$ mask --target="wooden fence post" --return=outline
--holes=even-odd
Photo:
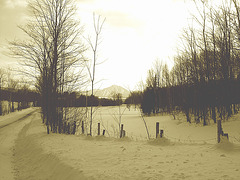
[[[100,123],[98,123],[98,137],[100,134]]]
[[[222,131],[221,120],[217,120],[217,140],[219,144],[220,142],[220,136],[222,135]]]
[[[217,120],[217,140],[219,144],[221,140],[221,136],[223,136],[227,138],[229,141],[228,133],[224,133],[223,128],[222,130],[221,120]]]
[[[67,123],[67,134],[70,134],[70,123]]]
[[[229,140],[228,133],[223,133],[223,136],[227,137],[228,141]]]
[[[82,134],[84,134],[84,121],[82,121]]]
[[[64,122],[63,133],[65,134],[67,131],[67,124],[68,123]]]
[[[105,134],[105,130],[103,130],[103,137]]]
[[[161,128],[160,133],[160,138],[164,137],[163,136],[163,130]]]
[[[156,139],[158,137],[159,131],[159,122],[156,122]]]
[[[120,138],[124,137],[123,136],[123,124],[121,124],[120,134]]]
[[[76,130],[76,121],[74,121],[73,126],[72,134],[75,134]]]
[[[126,137],[125,136],[126,131],[124,129],[123,132],[122,137]]]

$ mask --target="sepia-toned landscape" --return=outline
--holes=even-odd
[[[167,1],[147,0],[120,1],[112,0],[0,0],[0,179],[9,180],[84,179],[108,180],[119,179],[177,179],[207,179],[236,180],[240,179],[240,19],[240,2],[236,0],[171,0]]]

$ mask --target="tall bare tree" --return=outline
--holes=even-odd
[[[94,12],[93,15],[93,21],[95,37],[93,40],[90,37],[86,38],[87,41],[92,51],[93,55],[92,59],[89,60],[90,64],[87,65],[87,67],[91,83],[91,96],[94,96],[94,87],[96,70],[96,66],[99,62],[98,61],[98,47],[101,42],[101,34],[104,23],[106,19],[107,18],[102,19],[100,15],[96,17]],[[93,112],[93,107],[91,104],[90,111],[90,135],[92,135],[92,126],[93,116],[94,110]]]
[[[61,92],[62,85],[66,83],[64,79],[67,71],[71,70],[73,66],[81,61],[80,55],[85,49],[79,38],[80,37],[81,29],[75,17],[76,9],[72,0],[32,0],[28,5],[31,14],[31,18],[25,26],[21,26],[20,28],[27,35],[28,39],[25,41],[15,41],[10,43],[13,54],[14,55],[23,59],[22,63],[26,68],[25,73],[33,76],[37,81],[37,87],[41,95],[42,104],[43,120],[46,123],[49,134],[49,125],[53,132],[57,132],[57,127],[61,126],[62,123],[59,115],[58,104],[59,94]]]

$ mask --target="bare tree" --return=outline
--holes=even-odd
[[[1,68],[0,69],[0,115],[2,115],[3,114],[2,109],[2,90],[4,82],[6,79],[6,75],[5,71]]]
[[[182,47],[175,58],[175,62],[171,72],[165,75],[163,70],[163,85],[158,89],[157,94],[152,87],[157,86],[157,77],[152,68],[149,72],[147,82],[147,87],[143,94],[142,111],[147,114],[156,113],[154,109],[156,106],[156,100],[161,97],[160,106],[165,107],[169,105],[177,108],[185,112],[187,121],[191,122],[190,116],[194,115],[196,124],[201,122],[205,125],[207,125],[211,117],[215,123],[217,118],[225,119],[238,111],[237,107],[240,101],[239,94],[240,56],[239,46],[240,44],[240,6],[239,2],[235,0],[228,1],[224,1],[219,6],[211,5],[211,1],[198,0],[194,0],[197,10],[197,14],[193,14],[192,22],[187,29],[185,27],[182,42]]]
[[[19,82],[17,80],[13,79],[12,75],[9,69],[7,72],[7,88],[9,92],[9,98],[8,105],[9,103],[8,107],[9,109],[8,111],[10,112],[14,112],[15,108],[14,107],[14,101],[12,95],[13,97],[13,92],[16,91],[17,86]]]
[[[94,40],[90,40],[92,39],[90,37],[86,38],[87,41],[90,46],[91,49],[93,54],[93,58],[90,61],[90,65],[87,65],[87,67],[91,83],[91,96],[94,96],[94,87],[96,70],[96,66],[98,62],[98,47],[101,42],[101,34],[104,22],[105,22],[106,18],[102,19],[100,15],[97,17],[95,17],[95,13],[93,13],[93,21],[95,36]],[[93,107],[91,104],[90,115],[90,135],[92,135],[92,126],[93,116],[94,110],[93,112]]]
[[[58,106],[59,93],[61,93],[66,82],[64,79],[67,71],[69,71],[82,59],[80,55],[85,49],[80,40],[81,27],[79,29],[79,24],[74,17],[76,10],[72,0],[34,0],[29,3],[29,9],[32,17],[24,27],[20,27],[28,37],[28,41],[15,41],[10,43],[12,52],[16,57],[20,57],[24,60],[22,63],[26,68],[25,73],[34,77],[37,81],[37,87],[41,95],[43,118],[47,126],[48,134],[50,125],[52,132],[57,132],[57,129],[62,123],[59,115]]]
[[[119,135],[121,139],[122,135],[121,137],[121,131],[122,117],[126,109],[125,107],[123,111],[121,111],[122,99],[122,95],[121,93],[113,92],[112,93],[112,97],[118,107],[118,118],[117,118],[114,113],[114,116],[113,116],[115,120],[118,124],[119,130]]]

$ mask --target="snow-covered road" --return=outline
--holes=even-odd
[[[74,169],[61,162],[55,155],[51,154],[44,153],[41,146],[38,144],[36,142],[38,138],[46,134],[39,132],[39,127],[34,126],[35,123],[39,124],[41,121],[39,112],[37,112],[37,109],[30,109],[23,111],[14,113],[0,119],[1,124],[0,129],[0,180],[10,180],[14,179],[21,180],[44,179],[85,179],[81,173],[81,172]]]
[[[33,114],[36,110],[37,109],[31,108],[24,110],[0,117],[0,179],[6,180],[10,180],[14,179],[14,175],[13,156],[13,149],[15,144],[15,140],[16,140],[20,131],[25,125],[26,124],[30,122]]]
[[[21,111],[17,111],[4,116],[0,116],[0,129],[14,123],[18,121],[24,120],[34,112],[38,109],[36,108],[27,108],[29,109],[25,109]]]

